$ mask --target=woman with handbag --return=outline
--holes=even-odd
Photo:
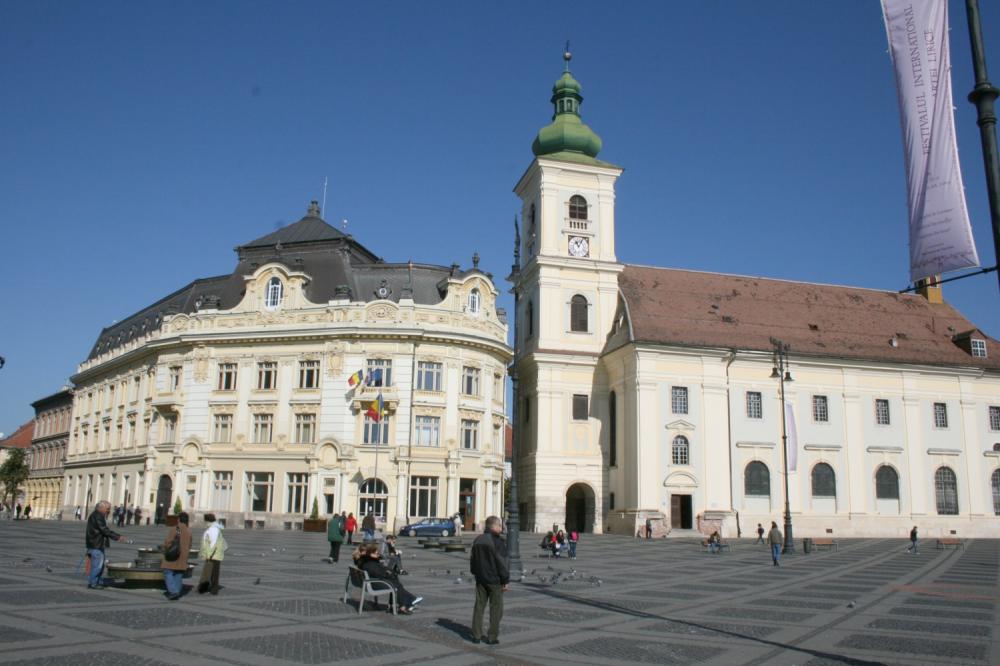
[[[189,527],[189,515],[185,512],[178,514],[178,522],[175,528],[171,528],[163,544],[163,559],[160,566],[163,572],[167,598],[172,601],[179,600],[183,587],[183,577],[187,570],[189,553],[192,541],[192,536]]]

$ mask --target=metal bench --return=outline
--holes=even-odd
[[[378,608],[378,600],[383,597],[388,597],[388,601],[394,616],[397,614],[397,596],[395,588],[387,581],[370,579],[366,572],[354,566],[350,566],[348,572],[343,598],[343,603],[348,603],[352,587],[357,588],[361,591],[360,598],[358,602],[358,615],[362,614],[366,597],[370,598]]]
[[[732,547],[730,543],[724,541],[720,541],[717,545],[720,552],[725,551],[732,551]],[[704,552],[710,552],[709,545],[710,545],[709,541],[706,539],[701,541],[701,545]]]
[[[956,548],[960,547],[964,549],[965,545],[963,541],[959,539],[947,538],[942,539],[937,539],[936,544],[936,549],[951,548]]]
[[[837,541],[832,539],[813,539],[812,542],[813,547],[817,548],[822,547],[839,551],[839,545]]]

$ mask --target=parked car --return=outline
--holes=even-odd
[[[399,536],[455,536],[455,528],[454,521],[449,518],[426,518],[415,523],[406,525],[401,528],[399,532]]]

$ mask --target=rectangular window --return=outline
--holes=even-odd
[[[389,415],[383,416],[380,421],[375,421],[366,415],[364,420],[363,443],[367,445],[387,445],[389,442]]]
[[[115,384],[110,384],[108,388],[108,407],[112,409],[115,405],[116,388]]]
[[[480,369],[471,367],[463,367],[462,394],[469,396],[480,396]]]
[[[572,400],[572,416],[573,420],[582,421],[588,419],[589,409],[589,400],[587,395],[578,394],[574,394]]]
[[[473,420],[462,420],[461,427],[461,439],[463,449],[470,450],[476,450],[478,447],[479,431],[479,421]]]
[[[755,391],[746,391],[746,410],[747,418],[754,419],[762,419],[762,393]]]
[[[230,507],[230,503],[232,495],[233,479],[233,472],[229,471],[215,471],[214,476],[212,502],[212,508],[219,510],[228,510]]]
[[[420,446],[438,447],[440,442],[440,417],[423,415],[415,417],[415,445]]]
[[[262,390],[272,390],[276,389],[277,377],[277,362],[260,362],[258,365],[258,376],[257,389]]]
[[[504,375],[497,373],[494,374],[493,391],[493,400],[497,402],[503,402],[504,396]]]
[[[238,367],[236,363],[220,363],[219,368],[217,390],[222,391],[232,391],[236,390],[237,372]]]
[[[987,349],[985,340],[979,339],[971,339],[971,352],[973,357],[987,358]]]
[[[320,363],[318,360],[307,360],[299,362],[299,389],[314,389],[319,387]]]
[[[273,429],[273,414],[253,414],[252,443],[269,443],[272,441]]]
[[[671,400],[672,412],[675,414],[688,414],[688,387],[675,386],[671,388]]]
[[[813,418],[814,422],[829,422],[828,399],[826,395],[814,395],[812,398],[812,404]]]
[[[890,420],[889,401],[886,399],[875,399],[875,414],[876,424],[881,425],[890,425]]]
[[[367,359],[367,367],[366,382],[374,386],[380,386],[387,387],[392,386],[392,362],[388,359]]]
[[[294,441],[298,443],[314,443],[316,432],[316,415],[309,413],[299,414],[295,414],[295,437]]]
[[[989,426],[991,431],[1000,431],[1000,406],[989,406],[988,410],[989,414]]]
[[[133,380],[130,401],[134,402],[139,399],[141,377],[137,376]]]
[[[946,403],[936,402],[933,405],[933,410],[934,424],[935,428],[947,428],[948,424],[947,407]]]
[[[181,382],[181,373],[182,369],[181,366],[171,366],[169,372],[169,391],[174,391],[179,390]],[[113,387],[111,399],[113,403]]]
[[[163,418],[163,424],[164,442],[174,442],[176,433],[176,417],[170,417]],[[105,431],[107,435],[108,430],[106,427]]]
[[[502,436],[503,430],[500,425],[494,425],[493,430],[493,453],[500,453],[503,451]]]
[[[127,446],[131,447],[135,446],[136,432],[136,420],[134,416],[130,416],[128,419],[128,423]]]
[[[232,436],[232,426],[233,416],[230,414],[215,414],[213,421],[213,442],[223,443],[227,443],[231,442]]]
[[[256,512],[269,512],[272,510],[273,488],[273,473],[267,472],[246,472],[246,478],[248,501],[250,505],[250,510]]]
[[[435,517],[437,513],[438,477],[415,476],[410,478],[410,512],[413,517]]]
[[[296,514],[305,514],[307,510],[308,484],[308,473],[287,473],[287,493],[286,512]]]
[[[442,364],[437,362],[432,362],[420,361],[417,367],[417,390],[428,391],[441,391]]]

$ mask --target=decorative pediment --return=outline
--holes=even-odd
[[[685,431],[693,431],[696,427],[694,424],[682,419],[679,419],[666,424],[665,428],[668,430]]]
[[[699,485],[696,477],[691,473],[683,471],[675,471],[668,475],[662,484],[667,487],[680,488],[695,488]]]

